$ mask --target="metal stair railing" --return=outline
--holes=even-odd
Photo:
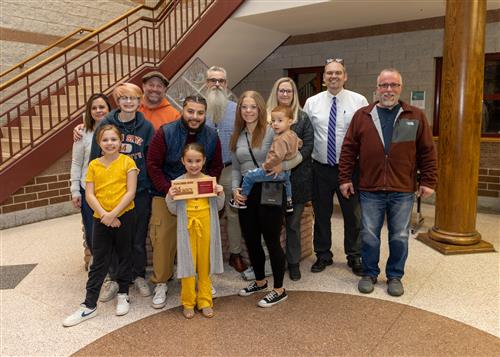
[[[0,174],[17,160],[35,148],[69,122],[81,116],[85,109],[85,100],[94,92],[110,93],[117,83],[125,81],[146,67],[156,67],[201,18],[215,0],[173,0],[160,2],[154,8],[143,5],[138,6],[13,78],[0,85],[1,98],[0,103],[0,122],[2,126],[0,145]],[[140,16],[145,10],[151,16]]]

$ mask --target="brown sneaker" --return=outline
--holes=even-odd
[[[229,260],[229,265],[235,269],[236,271],[241,273],[247,269],[247,265],[244,262],[240,254],[231,254]]]
[[[195,313],[194,309],[190,308],[184,308],[183,310],[183,314],[186,319],[192,319],[194,317]]]
[[[215,314],[212,307],[207,307],[202,309],[202,315],[207,318],[211,318],[214,317]]]

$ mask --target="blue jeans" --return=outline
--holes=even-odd
[[[290,179],[290,171],[282,171],[276,178],[272,175],[268,176],[266,171],[261,168],[257,168],[247,172],[243,178],[241,194],[248,197],[251,191],[254,184],[258,182],[260,183],[265,182],[277,182],[284,181],[285,188],[287,201],[292,200],[292,191]]]
[[[414,193],[392,192],[374,192],[360,191],[361,217],[361,253],[364,270],[364,275],[376,277],[381,273],[378,265],[380,252],[380,234],[384,221],[385,215],[387,214],[387,224],[389,236],[389,257],[386,264],[386,275],[388,279],[395,278],[401,278],[404,274],[404,267],[408,253],[408,240],[410,232],[410,221],[414,198]]]

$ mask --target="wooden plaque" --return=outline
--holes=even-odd
[[[176,180],[172,181],[172,186],[176,188],[180,189],[180,193],[179,193],[174,196],[174,200],[181,200],[195,198],[200,198],[218,196],[215,192],[216,179],[213,177],[205,177],[197,179],[184,179]]]

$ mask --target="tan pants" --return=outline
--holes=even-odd
[[[176,241],[177,217],[173,215],[169,212],[164,198],[155,196],[152,200],[152,205],[150,223],[150,236],[153,252],[153,274],[150,281],[155,284],[160,283],[166,283],[172,277],[173,273],[174,261],[176,253]]]

